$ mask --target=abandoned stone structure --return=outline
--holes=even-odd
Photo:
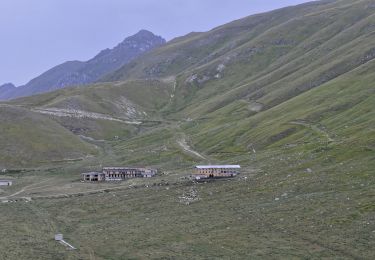
[[[240,165],[199,165],[195,167],[195,169],[194,176],[196,180],[206,179],[213,178],[227,178],[234,177],[240,173]]]
[[[82,173],[81,175],[83,181],[120,181],[125,180],[131,178],[148,178],[152,177],[156,175],[157,171],[156,169],[148,168],[141,168],[121,167],[104,167],[101,173],[97,172]]]
[[[104,181],[105,179],[105,174],[98,172],[90,172],[86,173],[82,173],[81,176],[83,181]]]
[[[107,167],[103,168],[103,174],[105,174],[105,180],[109,181],[114,180],[114,181],[123,180],[130,178],[139,178],[152,177],[156,175],[157,171],[156,169],[146,168],[138,168],[118,167]]]

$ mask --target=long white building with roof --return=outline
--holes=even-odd
[[[240,173],[240,169],[241,169],[240,165],[198,165],[195,167],[194,178],[198,180],[202,179],[215,178],[223,178],[234,177]]]

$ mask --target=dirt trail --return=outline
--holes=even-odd
[[[179,140],[177,140],[177,144],[185,151],[191,154],[195,155],[195,156],[200,158],[206,160],[207,158],[196,151],[193,150],[187,143],[185,139],[186,138],[182,138]]]
[[[97,113],[74,109],[51,108],[30,108],[29,110],[33,112],[60,117],[83,118],[98,119],[112,121],[120,122],[121,123],[137,125],[142,124],[142,122],[141,121],[133,120],[129,120],[117,118],[113,117],[109,115]],[[27,108],[21,105],[0,104],[0,107],[18,107]]]
[[[116,118],[109,116],[109,115],[91,112],[80,110],[72,109],[50,108],[36,108],[30,110],[38,113],[45,114],[60,117],[82,118],[98,119],[112,121],[121,122],[121,123],[138,125],[142,123],[142,122],[134,120],[133,121]]]
[[[34,187],[35,186],[42,184],[50,180],[51,179],[46,179],[48,180],[45,180],[41,182],[32,184],[24,187],[20,190],[14,193],[7,196],[1,197],[0,196],[0,200],[4,200],[8,199],[12,197],[14,197],[28,190],[32,190],[40,187]],[[32,188],[33,186],[34,188]]]
[[[329,142],[333,142],[335,141],[326,130],[319,127],[318,126],[313,124],[306,121],[300,120],[295,120],[297,121],[293,121],[289,122],[290,124],[299,125],[312,129],[312,130],[320,135],[324,136],[327,140]]]

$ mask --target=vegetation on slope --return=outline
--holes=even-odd
[[[249,17],[204,33],[195,33],[177,39],[135,61],[105,79],[120,80],[130,77],[137,78],[162,77],[162,79],[120,81],[96,84],[84,89],[76,88],[18,100],[8,104],[48,122],[75,137],[71,132],[87,137],[78,143],[97,145],[98,156],[69,165],[50,164],[56,168],[30,173],[7,173],[10,178],[15,178],[20,185],[0,192],[4,198],[15,200],[30,196],[34,201],[2,204],[7,213],[0,216],[0,223],[8,223],[9,237],[0,239],[3,251],[8,259],[27,258],[35,253],[44,258],[94,258],[98,259],[119,258],[192,258],[196,259],[219,258],[320,258],[371,259],[373,255],[375,228],[374,216],[375,118],[375,94],[373,84],[375,80],[374,31],[374,7],[371,1],[321,1]],[[150,179],[132,180],[118,184],[83,184],[78,182],[80,171],[98,170],[104,165],[154,166],[160,169],[158,177]],[[237,179],[198,184],[188,179],[193,165],[198,164],[225,163],[243,165],[242,173]],[[139,125],[98,118],[67,118],[26,111],[51,108],[80,110],[123,120],[140,121]],[[56,232],[62,232],[79,250],[68,253],[51,239]],[[128,117],[128,107],[118,107],[119,103],[133,106],[137,112],[135,117]],[[10,195],[31,182],[39,189],[27,188],[16,196]],[[48,184],[38,184],[40,176],[48,178]],[[15,217],[24,224],[19,228],[11,220]],[[34,226],[40,221],[47,224],[41,229]],[[19,237],[23,238],[23,244],[14,246]],[[23,217],[31,213],[35,218]]]
[[[94,146],[82,141],[75,135],[54,121],[50,119],[22,108],[2,106],[0,108],[0,117],[2,121],[0,125],[0,142],[1,146],[0,155],[0,168],[6,168],[10,167],[15,168],[31,167],[33,166],[49,164],[54,161],[65,161],[82,160],[89,156],[95,156],[98,152]]]

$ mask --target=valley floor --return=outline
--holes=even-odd
[[[57,169],[8,174],[17,180],[14,186],[2,190],[1,197],[4,202],[0,203],[0,226],[3,234],[0,238],[0,259],[220,259],[299,259],[303,258],[314,259],[328,258],[351,259],[370,259],[374,256],[375,220],[374,209],[375,183],[369,172],[354,160],[335,167],[328,161],[318,166],[297,168],[292,164],[305,160],[303,156],[285,152],[285,147],[243,156],[252,167],[246,167],[236,179],[205,183],[196,183],[186,178],[191,170],[172,170],[152,179],[135,179],[115,184],[103,184],[81,183],[73,166]],[[62,233],[67,241],[78,249],[73,251],[54,241],[55,233]],[[56,174],[61,171],[70,171],[70,173]]]

